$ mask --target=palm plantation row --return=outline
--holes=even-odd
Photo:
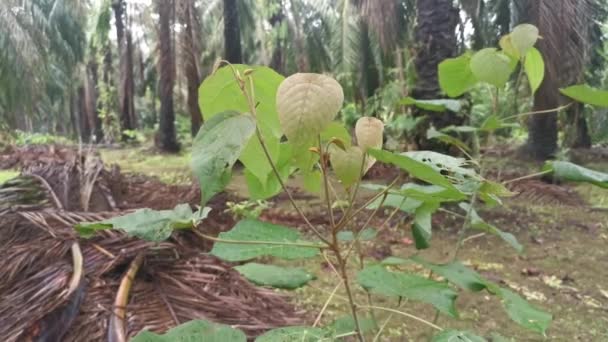
[[[438,113],[400,107],[397,100],[409,95],[417,99],[445,99],[438,82],[438,64],[467,50],[497,45],[499,38],[521,22],[537,25],[543,37],[539,44],[546,66],[545,80],[533,97],[523,83],[514,78],[505,97],[513,106],[505,106],[504,115],[513,115],[523,111],[552,109],[564,104],[557,89],[572,84],[586,82],[601,87],[605,81],[605,48],[601,43],[608,11],[605,0],[565,1],[497,0],[389,0],[178,0],[146,2],[130,0],[7,0],[0,3],[0,23],[4,28],[0,38],[0,124],[7,128],[74,136],[85,142],[113,142],[132,139],[134,130],[148,128],[156,130],[155,143],[162,151],[175,152],[180,149],[179,132],[187,130],[194,136],[203,121],[198,99],[200,83],[212,70],[218,57],[236,63],[268,65],[285,76],[297,72],[331,72],[341,83],[353,114],[407,118],[405,127],[397,125],[396,130],[410,130],[406,137],[418,148],[438,148],[426,139],[427,128],[466,124],[475,119],[472,115],[454,112]],[[592,113],[583,117],[584,106],[572,106],[559,116],[554,112],[528,117],[528,154],[538,159],[547,158],[557,150],[559,128],[564,130],[566,147],[589,147],[597,135],[605,134],[605,123],[589,128],[587,122],[602,116]]]

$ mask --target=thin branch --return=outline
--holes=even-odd
[[[316,327],[320,322],[322,317],[330,303],[333,299],[337,291],[340,287],[342,285],[342,281],[340,280],[331,293],[322,308],[317,316],[317,317],[313,324],[313,327]]]
[[[393,313],[401,315],[412,319],[422,323],[431,327],[436,330],[441,331],[445,330],[444,329],[420,317],[401,311],[398,310],[385,307],[375,306],[360,306],[360,308],[370,308]]]
[[[541,114],[545,114],[560,111],[568,108],[574,104],[574,102],[569,102],[571,103],[554,108],[545,110],[533,111],[514,115],[505,117],[503,120],[505,121],[522,117],[536,115]]]
[[[531,174],[513,179],[503,182],[503,184],[508,184],[524,180],[529,179],[536,178],[550,173],[554,171],[552,170],[546,170],[544,171],[543,171]]]
[[[253,245],[268,245],[287,246],[296,247],[311,248],[324,249],[329,248],[324,245],[320,245],[301,243],[280,242],[272,241],[259,241],[237,240],[231,240],[218,238],[214,237],[204,234],[197,230],[193,229],[194,234],[204,239],[209,240],[215,242],[232,244]]]

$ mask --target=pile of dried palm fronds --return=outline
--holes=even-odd
[[[241,328],[251,338],[271,328],[302,324],[302,315],[274,291],[253,286],[227,264],[205,253],[210,247],[190,231],[176,232],[168,242],[156,244],[129,237],[118,231],[104,231],[87,240],[79,238],[73,230],[74,224],[85,221],[96,221],[125,213],[116,209],[120,194],[109,180],[121,178],[105,169],[98,158],[77,154],[77,158],[31,164],[24,169],[24,175],[0,186],[0,202],[10,199],[10,204],[0,207],[0,265],[3,275],[0,279],[0,341],[123,341],[145,329],[161,332],[192,319],[205,319]],[[213,234],[231,219],[217,216],[222,213],[221,204],[215,203],[215,216],[205,223],[205,233]],[[150,186],[144,182],[134,186],[138,192]],[[199,195],[186,194],[190,201]]]

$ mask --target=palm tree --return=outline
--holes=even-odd
[[[225,53],[224,58],[231,63],[242,63],[241,38],[241,34],[239,22],[239,14],[237,0],[224,0],[223,16],[224,20],[224,45]]]
[[[156,145],[160,150],[167,152],[178,152],[180,148],[176,135],[174,105],[173,92],[174,86],[175,64],[174,51],[172,47],[172,35],[171,20],[174,8],[174,0],[156,0],[157,11],[159,18],[158,43],[159,41],[159,63],[158,67],[160,76],[160,99],[161,105],[159,123],[159,129],[157,134]]]
[[[69,98],[73,98],[77,87],[74,77],[84,54],[84,8],[79,0],[5,0],[0,2],[0,78],[0,111],[7,113],[2,117],[13,127],[24,129],[40,128],[50,131],[58,129],[64,131],[71,128],[65,125],[71,114]]]
[[[435,99],[441,97],[441,93],[438,78],[438,64],[448,58],[454,57],[457,53],[456,27],[459,21],[459,10],[453,6],[453,0],[417,0],[417,25],[415,31],[416,49],[415,67],[417,75],[416,84],[412,94],[416,99]],[[427,116],[426,125],[420,125],[416,142],[421,149],[445,149],[444,145],[437,145],[434,141],[425,139],[429,123],[438,129],[454,124],[459,125],[459,119],[454,112],[440,113],[417,111],[416,116]]]
[[[115,16],[115,25],[116,29],[119,58],[119,83],[120,124],[122,131],[129,130],[134,130],[136,127],[136,117],[134,103],[134,93],[135,91],[133,70],[134,66],[133,59],[133,47],[130,20],[127,11],[127,4],[125,0],[114,0],[112,6]],[[127,135],[123,135],[123,139],[127,139]]]
[[[538,111],[556,108],[564,102],[558,88],[580,82],[582,79],[589,49],[587,45],[590,25],[589,18],[589,4],[587,0],[564,0],[557,2],[549,0],[514,0],[515,14],[520,16],[518,22],[529,22],[538,26],[543,38],[539,42],[538,46],[545,59],[545,79],[535,95],[534,100],[534,110]],[[535,115],[529,118],[529,137],[523,152],[534,159],[543,160],[550,158],[556,151],[558,147],[558,119],[556,111],[545,114]],[[567,115],[575,133],[570,143],[572,145],[589,145],[586,122],[582,115],[581,107],[575,107]]]
[[[187,108],[191,118],[191,134],[193,137],[197,134],[202,122],[202,114],[199,107],[198,100],[198,88],[201,81],[201,75],[199,57],[200,59],[201,49],[199,36],[201,28],[195,5],[194,0],[178,0],[179,7],[178,16],[182,29],[180,33],[181,41],[180,52],[181,50],[183,74],[186,76],[187,90]]]

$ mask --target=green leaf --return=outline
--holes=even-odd
[[[224,189],[230,180],[232,167],[243,151],[246,145],[256,130],[255,120],[249,115],[233,112],[223,112],[208,120],[201,128],[193,142],[192,153],[192,168],[199,181],[201,189],[201,202],[203,206],[213,196]]]
[[[440,333],[432,338],[431,342],[486,342],[488,341],[484,338],[474,334],[467,331],[445,330]]]
[[[273,170],[270,170],[265,181],[262,181],[248,169],[244,169],[244,174],[250,196],[252,200],[267,199],[274,196],[283,190]],[[282,180],[286,180],[293,173],[294,169],[291,165],[292,149],[291,145],[287,143],[282,143],[280,146],[280,151],[278,159],[276,162],[276,168]],[[264,157],[263,161],[267,163],[267,161]]]
[[[403,196],[425,202],[438,202],[436,203],[459,201],[466,199],[466,195],[459,191],[445,188],[441,186],[431,185],[424,185],[412,183],[406,183],[400,188],[402,189],[395,191]]]
[[[488,282],[476,272],[460,263],[461,262],[454,262],[446,264],[434,264],[426,261],[416,256],[409,258],[413,261],[421,265],[439,275],[445,278],[452,283],[463,289],[475,292],[482,291],[488,287]]]
[[[439,207],[439,204],[435,202],[426,202],[416,209],[414,220],[412,227],[412,232],[415,243],[416,249],[425,249],[430,247],[430,241],[432,234],[432,214],[436,212]]]
[[[539,30],[536,26],[529,24],[521,24],[516,26],[510,34],[512,46],[518,51],[520,56],[526,56],[529,50],[533,48],[539,38]]]
[[[448,110],[455,112],[459,112],[461,108],[461,103],[459,100],[445,99],[422,100],[418,100],[411,97],[406,97],[400,101],[400,104],[405,105],[414,105],[421,109],[430,111],[439,112],[444,112]]]
[[[337,138],[341,140],[345,147],[350,147],[352,144],[351,139],[352,141],[351,135],[341,122],[333,121],[321,132],[321,140],[327,142],[333,138]]]
[[[303,286],[315,278],[313,274],[309,273],[302,269],[298,268],[286,268],[277,266],[254,263],[249,263],[244,265],[233,267],[241,274],[256,285],[273,287],[292,290]]]
[[[354,184],[360,179],[362,166],[364,159],[364,154],[360,147],[356,146],[352,146],[344,150],[341,149],[335,146],[330,146],[330,160],[332,168],[337,177],[345,188],[348,188]]]
[[[440,311],[450,316],[454,317],[458,317],[454,304],[457,294],[446,283],[433,281],[419,276],[410,274],[389,272],[382,266],[377,265],[364,268],[357,276],[357,280],[361,286],[376,293],[392,297],[402,297],[431,304]]]
[[[553,174],[555,178],[563,181],[584,182],[592,184],[602,188],[608,188],[608,174],[582,167],[573,163],[561,161],[555,161],[551,162],[547,162],[544,167],[544,170],[552,170]]]
[[[525,71],[529,81],[533,95],[538,89],[542,83],[545,73],[545,66],[543,57],[539,50],[535,48],[531,48],[528,52],[525,59],[524,66]]]
[[[560,89],[560,91],[562,94],[582,103],[600,107],[608,107],[608,91],[593,88],[586,84],[582,84]]]
[[[374,239],[377,235],[377,230],[373,228],[369,227],[364,229],[359,233],[359,240],[362,241],[369,241]],[[338,240],[343,242],[354,241],[356,235],[351,231],[340,231],[337,235]]]
[[[517,193],[512,192],[502,184],[486,180],[484,180],[478,190],[479,195],[482,200],[488,205],[495,205],[502,204],[501,197],[513,197]]]
[[[238,222],[229,232],[220,233],[219,238],[223,240],[234,241],[229,243],[223,242],[216,242],[213,247],[210,253],[221,259],[234,262],[239,261],[244,261],[263,256],[272,256],[285,259],[297,259],[313,257],[319,253],[318,248],[313,247],[313,243],[300,240],[300,233],[292,229],[282,226],[251,219],[246,219]],[[303,247],[290,245],[288,244],[299,243],[310,245],[312,247]],[[240,242],[250,242],[243,244],[237,243]],[[286,243],[289,245],[283,245],[280,243]]]
[[[355,331],[356,327],[354,319],[350,316],[344,316],[337,319],[327,328],[332,332],[334,336],[337,335],[347,334]],[[377,328],[377,324],[373,318],[360,315],[358,315],[358,319],[359,325],[363,334],[373,331]]]
[[[463,158],[459,158],[431,151],[410,151],[402,154],[427,165],[442,175],[447,173],[453,177],[457,177],[461,181],[468,179],[481,180],[481,178],[474,169],[470,168],[471,162]]]
[[[512,74],[513,70],[510,58],[505,54],[498,51],[494,48],[486,48],[475,53],[471,59],[470,66],[472,72],[475,76],[477,80],[491,84],[497,87],[503,87],[509,79],[510,75]]]
[[[326,338],[327,338],[327,332],[320,328],[299,326],[295,327],[287,327],[271,330],[255,339],[255,342],[317,342]]]
[[[513,44],[511,35],[509,34],[504,36],[500,39],[499,44],[503,52],[509,56],[516,60],[520,60],[521,56],[519,52],[515,47]]]
[[[129,214],[112,218],[104,221],[89,223],[81,223],[75,226],[76,231],[83,237],[87,238],[93,236],[97,231],[109,229],[123,229],[128,235],[149,241],[160,242],[169,238],[174,229],[188,229],[194,227],[197,223],[205,218],[211,209],[206,208],[194,214],[188,204],[179,204],[172,210],[162,210],[158,211],[147,208],[141,209]]]
[[[322,186],[322,175],[320,171],[316,170],[313,170],[309,172],[302,172],[302,185],[305,190],[313,194],[321,194]]]
[[[279,152],[279,144],[282,133],[280,128],[276,105],[276,96],[277,90],[284,77],[270,68],[261,66],[233,65],[242,76],[246,69],[253,69],[253,84],[255,96],[257,117],[257,123],[273,161],[276,162]],[[204,80],[199,89],[199,105],[206,121],[218,114],[225,111],[235,111],[241,113],[250,112],[249,106],[236,81],[230,67],[222,67]],[[272,170],[265,156],[258,139],[251,139],[239,158],[245,167],[262,182],[266,180],[268,175]]]
[[[459,205],[463,210],[467,212],[471,210],[470,218],[471,222],[471,227],[475,229],[483,231],[498,236],[502,239],[519,253],[523,253],[523,246],[519,243],[514,235],[502,231],[496,227],[492,225],[485,222],[478,214],[468,203],[460,203]]]
[[[189,341],[193,342],[197,341],[214,342],[245,342],[247,339],[245,334],[241,331],[228,326],[201,320],[193,320],[180,325],[169,330],[164,335],[159,335],[149,331],[143,331],[137,334],[134,338],[129,341],[134,342],[164,342]]]
[[[442,174],[423,162],[417,160],[406,154],[397,154],[382,150],[370,149],[368,153],[380,162],[389,163],[397,166],[409,173],[413,177],[420,179],[434,185],[438,185],[448,189],[458,191],[447,178],[442,175]]]
[[[501,288],[497,288],[497,294],[502,300],[503,305],[509,316],[515,322],[528,329],[535,331],[544,335],[546,330],[550,326],[552,319],[552,315],[536,308],[531,305],[524,299],[517,294],[509,290]]]
[[[469,152],[470,150],[469,146],[461,140],[457,138],[447,134],[437,131],[434,127],[430,127],[427,131],[427,139],[437,139],[448,144],[456,146],[465,151]]]
[[[477,82],[477,80],[472,72],[470,67],[471,55],[468,53],[456,58],[447,59],[440,63],[438,67],[438,76],[441,89],[451,98],[458,97],[470,90]]]
[[[342,107],[344,96],[341,85],[334,79],[326,75],[310,73],[298,73],[288,77],[281,83],[277,92],[276,100],[280,123],[283,132],[294,148],[294,156],[297,166],[304,172],[308,171],[314,163],[314,155],[308,151],[310,147],[317,146],[318,135],[328,127]]]

